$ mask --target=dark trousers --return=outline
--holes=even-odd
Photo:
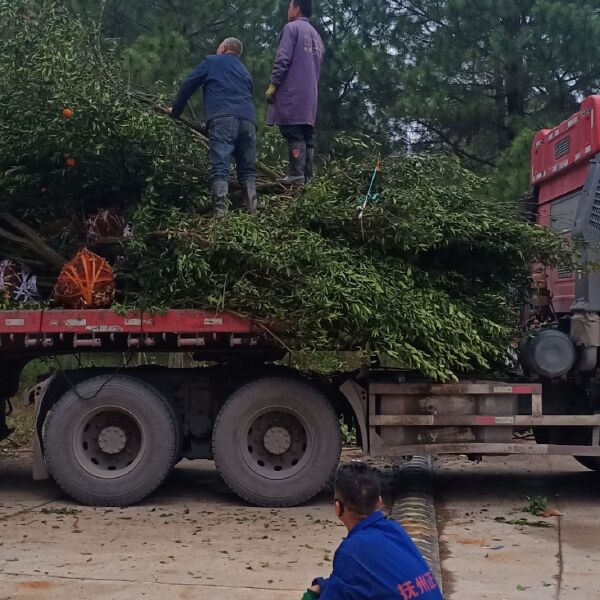
[[[254,182],[256,177],[255,171],[256,159],[257,130],[254,122],[233,117],[222,117],[211,120],[208,127],[210,156],[211,162],[211,179],[221,179],[228,180],[231,157],[235,159],[238,181],[241,183]]]
[[[280,126],[280,132],[287,142],[305,142],[307,149],[312,149],[314,146],[315,128],[311,125],[306,124],[304,125],[284,125]]]

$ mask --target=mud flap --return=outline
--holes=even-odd
[[[24,400],[30,404],[34,403],[34,410],[35,414],[34,423],[34,429],[32,437],[33,453],[33,479],[38,481],[51,479],[46,468],[41,438],[43,429],[43,423],[40,423],[40,415],[45,393],[49,386],[56,376],[52,376],[34,386],[25,392],[24,396]]]

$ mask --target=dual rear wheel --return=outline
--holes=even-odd
[[[136,378],[121,375],[91,378],[65,393],[52,408],[45,422],[43,438],[46,464],[51,475],[66,493],[84,504],[107,506],[126,506],[140,501],[149,495],[165,480],[180,457],[182,441],[181,420],[170,402],[155,388]],[[303,381],[284,378],[259,379],[237,390],[222,406],[213,428],[213,453],[217,468],[229,487],[242,498],[254,504],[266,506],[293,506],[308,500],[318,493],[331,478],[339,462],[341,442],[336,415],[325,395]]]
[[[293,506],[309,500],[322,490],[332,477],[338,465],[341,451],[341,438],[336,414],[325,396],[304,382],[282,378],[257,380],[241,388],[230,397],[219,413],[213,432],[213,449],[216,466],[224,480],[234,492],[251,503],[264,506]]]
[[[46,420],[43,435],[46,464],[50,473],[58,485],[69,495],[84,504],[107,506],[126,506],[140,501],[154,491],[167,477],[178,458],[181,438],[179,420],[171,404],[154,388],[137,379],[121,376],[111,378],[102,376],[86,380],[64,394],[52,408]]]

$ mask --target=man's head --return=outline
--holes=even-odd
[[[334,501],[336,514],[349,529],[361,520],[380,509],[382,503],[381,496],[381,487],[378,473],[363,463],[358,462],[340,466],[337,472],[334,485],[335,495]]]
[[[288,21],[294,21],[302,17],[311,18],[313,11],[312,4],[312,0],[291,0],[288,9]]]
[[[243,54],[243,45],[241,41],[236,38],[231,37],[224,40],[219,46],[217,50],[217,55],[229,53],[233,54],[239,57]]]

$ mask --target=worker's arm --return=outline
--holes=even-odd
[[[289,26],[286,26],[283,31],[280,40],[274,64],[271,75],[270,82],[276,88],[282,84],[286,77],[293,59],[294,51],[297,37],[296,30]]]
[[[357,569],[356,563],[348,553],[339,547],[335,555],[333,563],[333,570],[331,575],[328,579],[318,578],[313,581],[313,585],[320,588],[319,600],[343,600],[350,598],[350,594],[356,592],[356,581],[354,581]]]
[[[345,600],[350,597],[350,593],[353,588],[351,582],[347,582],[336,575],[334,568],[334,572],[328,579],[324,580],[324,586],[321,591],[319,598],[319,600]]]
[[[208,64],[207,60],[205,60],[196,67],[184,81],[181,86],[175,101],[173,105],[171,113],[173,117],[177,118],[181,116],[190,97],[205,83],[208,73]]]

